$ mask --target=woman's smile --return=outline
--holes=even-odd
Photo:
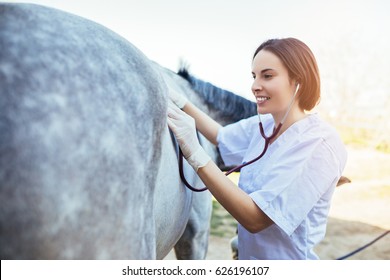
[[[258,105],[262,105],[263,104],[267,101],[270,100],[270,97],[264,96],[258,96],[257,98],[256,96],[256,101]]]

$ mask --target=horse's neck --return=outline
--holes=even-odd
[[[222,125],[224,125],[235,122],[242,119],[247,118],[256,114],[256,104],[246,99],[231,92],[224,90],[213,85],[188,75],[187,77],[178,75],[172,71],[162,67],[160,65],[156,64],[167,86],[168,90],[175,90],[177,93],[185,95],[192,103],[198,107],[216,121]]]

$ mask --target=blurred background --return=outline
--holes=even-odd
[[[390,2],[386,0],[322,0],[318,1],[300,0],[289,1],[241,0],[237,1],[209,0],[186,1],[180,0],[122,0],[93,1],[89,0],[35,0],[30,2],[58,8],[95,21],[111,29],[131,42],[152,60],[167,68],[177,71],[181,59],[189,64],[191,73],[199,78],[253,100],[250,88],[252,80],[251,73],[251,60],[253,53],[259,44],[270,38],[295,37],[306,43],[312,50],[318,61],[322,80],[322,94],[321,103],[315,110],[336,127],[348,149],[349,159],[344,175],[351,179],[352,183],[337,189],[331,211],[332,222],[329,226],[329,237],[334,229],[347,228],[348,223],[361,223],[369,228],[363,230],[361,224],[354,224],[348,233],[335,230],[334,234],[344,241],[346,236],[363,235],[353,244],[350,238],[344,248],[334,240],[326,241],[329,246],[338,247],[341,251],[331,250],[333,255],[323,255],[324,258],[333,258],[371,239],[385,229],[390,229],[390,123],[388,119],[390,110],[390,16]],[[217,237],[220,225],[223,238],[230,238],[234,233],[234,222],[229,231],[224,225],[230,223],[216,203],[215,213],[221,213],[221,221],[214,215],[213,235]],[[390,259],[390,238],[386,237],[377,247],[381,254],[358,255],[357,258]]]

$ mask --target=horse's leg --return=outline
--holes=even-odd
[[[174,248],[177,259],[205,259],[207,254],[209,233],[212,205],[211,194],[208,191],[200,193],[193,193],[193,204],[188,222],[185,230],[183,234],[177,243]]]
[[[167,126],[161,141],[161,145],[162,159],[158,171],[157,182],[154,194],[154,218],[156,226],[156,259],[163,259],[172,249],[182,234],[186,226],[191,209],[192,199],[192,192],[184,187],[181,182],[178,172],[171,172],[178,168],[177,156],[175,151],[175,147],[172,143],[172,139]]]
[[[180,239],[176,244],[174,248],[177,259],[205,259],[208,248],[208,241],[210,229],[210,224],[212,209],[212,201],[210,191],[204,191],[206,192],[193,193],[193,198],[191,212],[184,232]],[[199,135],[201,144],[208,154],[215,160],[217,155],[215,148],[210,142],[206,141],[202,135]],[[205,187],[195,173],[195,179],[193,186],[200,188]]]
[[[230,244],[232,252],[232,259],[234,260],[238,260],[238,237],[237,235],[235,236],[230,240]]]

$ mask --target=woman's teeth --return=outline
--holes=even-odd
[[[263,96],[259,97],[256,98],[257,102],[262,103],[270,99],[270,97],[266,97]]]

